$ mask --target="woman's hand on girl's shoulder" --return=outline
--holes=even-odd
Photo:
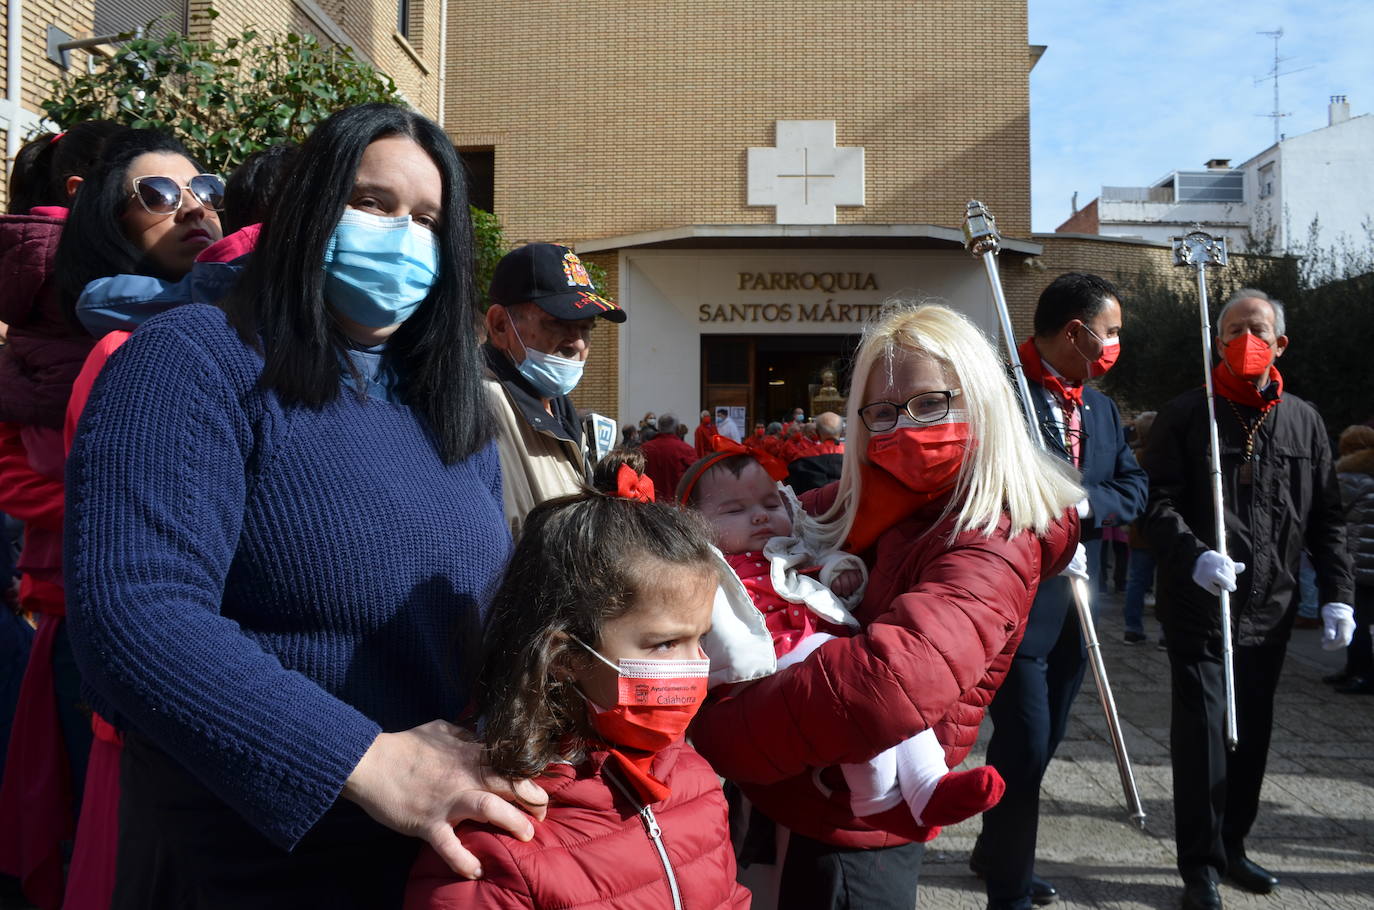
[[[460,727],[438,719],[406,731],[380,734],[360,760],[345,784],[343,795],[363,808],[372,818],[394,830],[426,840],[457,874],[471,879],[481,877],[481,863],[461,843],[453,827],[466,819],[483,822],[503,829],[524,842],[535,835],[530,816],[542,820],[547,808],[547,794],[532,781],[513,782],[492,774],[483,764],[483,747]]]

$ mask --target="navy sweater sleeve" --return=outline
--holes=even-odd
[[[346,779],[381,729],[377,724],[300,673],[288,670],[220,612],[221,597],[243,524],[250,460],[261,455],[245,405],[256,380],[256,363],[246,350],[211,349],[176,322],[160,321],[141,328],[110,360],[93,389],[68,465],[65,563],[71,640],[94,707],[151,738],[274,843],[290,848],[338,798]]]

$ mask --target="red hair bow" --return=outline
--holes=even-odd
[[[711,444],[714,451],[726,455],[748,455],[756,459],[774,481],[784,481],[789,473],[787,465],[780,459],[764,451],[747,447],[726,436],[716,435],[711,439]]]
[[[617,472],[617,486],[615,494],[619,497],[634,501],[646,503],[655,501],[654,483],[650,477],[638,473],[632,468],[627,465],[621,464]]]

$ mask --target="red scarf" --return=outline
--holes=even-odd
[[[859,467],[861,484],[860,501],[855,509],[855,517],[843,549],[856,554],[862,553],[872,546],[883,533],[899,522],[935,503],[946,499],[950,493],[948,489],[926,493],[915,493],[886,471],[876,466],[861,463]]]
[[[608,752],[608,762],[614,765],[637,793],[643,803],[650,805],[667,799],[671,794],[671,790],[666,784],[654,777],[648,772],[657,753],[646,752],[628,747],[603,744]]]
[[[1237,404],[1266,412],[1280,401],[1283,388],[1283,380],[1276,366],[1270,365],[1270,383],[1263,392],[1257,389],[1253,381],[1248,381],[1237,376],[1222,362],[1214,367],[1212,374],[1215,393]]]
[[[1081,407],[1082,403],[1083,387],[1081,383],[1068,387],[1061,378],[1046,370],[1032,336],[1019,346],[1018,351],[1025,374],[1028,378],[1055,393],[1061,401],[1070,401]]]

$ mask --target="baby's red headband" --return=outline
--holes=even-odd
[[[746,455],[755,459],[775,481],[783,481],[789,475],[787,465],[780,459],[766,452],[745,446],[728,437],[716,435],[711,438],[712,453],[695,464],[684,477],[677,492],[679,503],[685,506],[689,503],[691,493],[700,478],[715,465],[728,458],[738,455]]]

